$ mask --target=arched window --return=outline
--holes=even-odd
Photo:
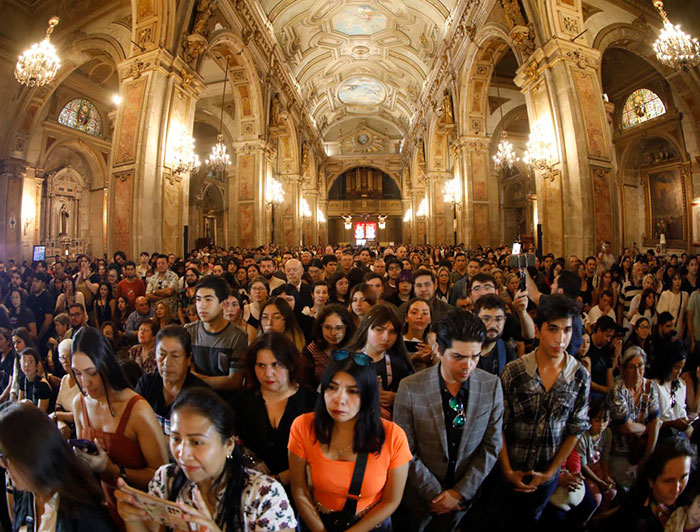
[[[70,101],[63,108],[58,117],[58,122],[63,125],[89,134],[95,136],[102,137],[103,129],[101,116],[95,106],[89,101],[83,98],[79,98]]]
[[[647,89],[638,89],[629,96],[624,106],[622,114],[622,128],[625,129],[635,126],[664,114],[666,111],[665,105],[657,94]]]

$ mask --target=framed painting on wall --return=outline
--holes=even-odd
[[[661,234],[665,235],[668,246],[672,248],[686,248],[688,244],[688,208],[685,178],[682,169],[682,163],[675,163],[666,165],[650,166],[643,170],[645,175],[646,223],[646,231],[645,246],[652,246],[658,244]],[[692,238],[696,238],[694,233]]]
[[[700,246],[700,203],[693,203],[691,206],[691,216],[692,238],[692,246]]]

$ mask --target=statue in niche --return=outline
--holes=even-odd
[[[302,175],[305,176],[309,173],[309,148],[308,144],[305,140],[302,144],[302,158],[301,165]]]
[[[442,117],[443,123],[448,124],[453,124],[454,120],[451,99],[449,91],[445,91],[444,96],[442,102]]]
[[[280,115],[281,111],[281,103],[279,97],[276,93],[272,100],[271,109],[271,120],[270,122],[272,126],[277,126],[281,125],[281,119]]]
[[[208,34],[208,22],[213,12],[213,0],[198,0],[197,4],[196,15],[194,26],[192,33],[201,35],[207,38]]]
[[[517,0],[501,0],[501,2],[505,12],[505,16],[509,29],[511,29],[516,26],[526,26],[525,20],[521,11],[520,6]]]
[[[59,235],[68,235],[68,222],[69,214],[64,203],[63,203],[59,212],[59,230],[60,228]]]

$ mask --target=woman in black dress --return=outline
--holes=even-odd
[[[300,355],[293,343],[284,334],[273,332],[260,335],[247,351],[246,360],[249,387],[241,392],[236,404],[239,423],[239,435],[245,446],[253,452],[267,467],[271,475],[277,478],[286,488],[289,484],[289,471],[287,447],[292,422],[300,415],[313,410],[316,400],[316,393],[298,384],[298,377],[301,370]]]

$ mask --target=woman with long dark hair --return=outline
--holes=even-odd
[[[98,484],[89,470],[75,454],[54,424],[43,411],[29,403],[5,403],[0,408],[0,465],[8,472],[14,486],[12,510],[13,516],[13,531],[30,530],[49,530],[48,524],[55,519],[55,526],[50,530],[79,532],[114,531],[115,527],[103,505],[104,499]]]
[[[332,351],[343,347],[353,336],[355,332],[355,324],[350,314],[344,306],[332,304],[324,306],[315,321],[313,333],[313,340],[306,348],[303,353],[303,357],[308,361],[309,365],[313,370],[313,375],[310,379],[317,385],[320,381],[321,377],[330,360]]]
[[[669,428],[683,432],[687,431],[688,437],[693,433],[686,407],[686,388],[685,381],[680,377],[686,362],[687,350],[681,342],[673,342],[666,349],[663,356],[656,357],[652,364],[651,373],[654,377],[652,381],[657,389],[659,401],[659,414],[662,424],[662,431]]]
[[[306,344],[305,338],[303,333],[297,322],[295,314],[284,297],[279,296],[268,299],[263,305],[262,304],[260,322],[261,333],[276,332],[282,333],[290,339],[299,351],[303,350]]]
[[[91,317],[96,327],[100,328],[102,324],[107,321],[111,321],[116,309],[116,303],[112,296],[112,287],[110,283],[105,281],[100,282],[97,294],[93,302]]]
[[[347,350],[362,352],[370,357],[373,367],[380,382],[380,403],[383,408],[391,410],[399,383],[404,378],[414,372],[403,339],[402,324],[396,312],[393,308],[387,305],[376,305],[366,314],[354,336],[347,346]]]
[[[334,532],[356,527],[360,530],[391,530],[390,518],[400,503],[406,482],[411,454],[404,431],[395,423],[381,419],[378,389],[371,359],[365,354],[336,350],[321,379],[321,395],[314,412],[299,416],[292,425],[289,442],[289,457],[292,493],[301,518],[309,529]],[[350,485],[356,468],[365,465],[359,492],[350,494],[341,491]],[[311,486],[307,478],[307,465],[310,471]]]
[[[184,519],[211,532],[235,532],[241,530],[258,530],[291,532],[297,524],[284,489],[277,481],[256,471],[244,467],[235,443],[234,415],[232,409],[212,390],[194,387],[183,391],[173,403],[170,423],[171,431],[169,443],[174,462],[158,468],[148,487],[149,493],[156,497],[178,502],[182,508]],[[133,505],[129,493],[116,491],[120,514],[126,523],[128,532],[161,531],[165,528],[158,523],[144,519],[143,511]]]
[[[111,343],[94,327],[82,327],[74,337],[71,346],[71,371],[81,393],[72,401],[77,437],[96,442],[99,454],[93,455],[80,451],[81,456],[95,473],[99,472],[109,505],[114,510],[113,490],[118,477],[123,477],[136,486],[142,488],[146,487],[156,469],[167,461],[167,451],[162,431],[149,404],[129,387],[125,376],[114,354]]]
[[[343,272],[335,272],[329,280],[330,287],[329,296],[329,304],[338,304],[346,306],[348,302],[349,280],[348,276]]]
[[[248,349],[246,355],[247,377],[248,388],[242,392],[236,406],[239,431],[238,435],[246,446],[265,464],[269,472],[285,485],[289,484],[287,446],[292,422],[301,414],[312,411],[316,400],[316,393],[299,384],[303,366],[299,353],[293,343],[283,334],[272,332],[261,335]]]
[[[12,288],[9,293],[9,297],[10,305],[8,314],[10,322],[13,328],[26,328],[29,332],[32,338],[37,338],[37,326],[35,317],[32,311],[26,304],[23,292],[19,289]]]

